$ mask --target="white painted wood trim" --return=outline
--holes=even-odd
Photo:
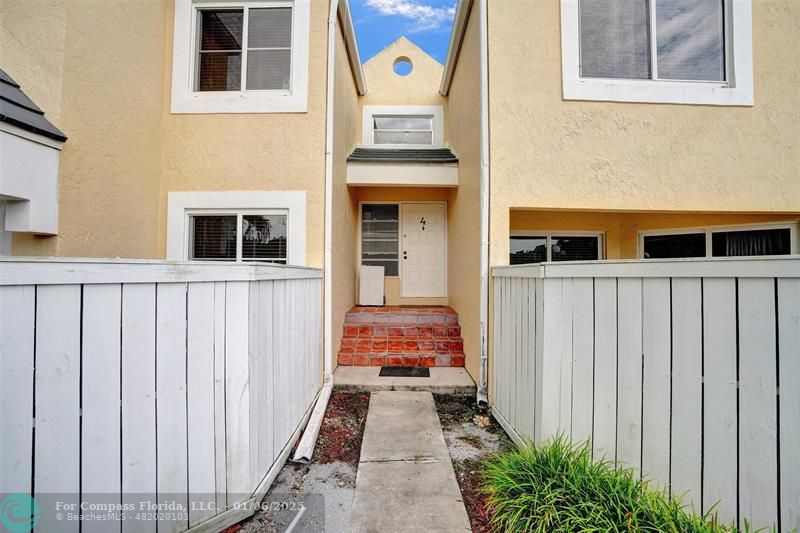
[[[726,18],[730,21],[725,32],[730,35],[726,49],[728,57],[728,82],[698,82],[580,78],[579,0],[561,0],[561,28],[563,99],[568,100],[583,100],[735,106],[750,106],[754,105],[752,34],[752,0],[726,0]]]
[[[398,163],[389,164],[367,163],[347,163],[347,186],[380,186],[403,187],[457,187],[459,182],[458,164],[439,165]]]
[[[0,131],[8,133],[45,146],[59,150],[59,151],[63,149],[65,143],[42,135],[37,134],[5,122],[0,122]]]
[[[188,260],[188,212],[192,210],[203,210],[235,213],[239,211],[279,209],[288,211],[287,251],[289,264],[304,266],[306,261],[306,191],[239,191],[205,192],[172,192],[168,193],[167,248],[167,260],[182,261]]]
[[[574,262],[544,263],[536,265],[498,266],[492,268],[493,277],[530,277],[539,278],[562,277],[779,277],[796,278],[800,277],[800,256],[759,256],[742,258],[686,259],[656,260],[617,260]]]
[[[443,106],[437,105],[364,105],[362,112],[362,143],[365,145],[373,145],[383,147],[387,147],[418,148],[422,146],[427,148],[444,146],[444,111]],[[375,145],[373,134],[373,115],[395,115],[399,116],[408,115],[433,115],[433,134],[432,145]]]
[[[295,0],[291,2],[273,0],[221,2],[225,7],[248,6],[291,5],[293,10],[291,91],[247,91],[197,92],[193,90],[195,27],[197,5],[211,6],[215,3],[202,0],[175,0],[171,110],[172,114],[189,113],[307,113],[310,16],[310,0]]]
[[[90,259],[5,257],[0,259],[0,286],[21,285],[35,285],[129,283],[224,281],[250,281],[316,278],[322,278],[322,269],[257,263],[252,264],[205,262],[178,262],[137,260],[104,260]]]

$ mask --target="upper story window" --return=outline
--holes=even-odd
[[[433,145],[433,115],[409,116],[373,115],[374,144],[399,144],[422,145]]]
[[[309,0],[265,0],[212,2],[208,0],[175,0],[175,31],[173,60],[172,113],[243,113],[304,112],[307,108],[309,17]]]
[[[195,74],[195,86],[197,91],[232,91],[277,90],[289,91],[291,87],[291,47],[292,11],[291,7],[273,8],[248,8],[237,9],[198,9],[198,37],[197,70]],[[243,47],[245,34],[248,42]]]
[[[726,105],[753,105],[751,0],[579,0],[562,0],[562,43],[564,99]]]
[[[362,145],[377,145],[403,147],[439,147],[444,146],[444,129],[443,110],[442,106],[430,105],[417,106],[407,105],[368,105],[363,107],[362,134]]]

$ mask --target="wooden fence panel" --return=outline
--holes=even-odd
[[[231,506],[263,493],[261,483],[285,456],[321,385],[321,274],[305,269],[218,265],[164,265],[152,263],[57,261],[0,261],[0,375],[1,423],[0,492],[31,492],[42,509],[36,529],[43,531],[120,531],[127,532],[184,531],[191,526],[223,528],[249,515]],[[172,512],[151,520],[129,519],[119,522],[57,519],[51,494],[77,512],[79,502],[135,505],[177,502],[190,513]],[[31,270],[40,272],[38,285],[28,284]],[[282,287],[280,298],[273,297],[275,285]],[[282,403],[280,413],[275,406],[276,396]]]
[[[618,463],[640,469],[643,477],[699,511],[716,513],[721,521],[789,531],[800,527],[800,332],[800,260],[764,259],[731,261],[544,264],[539,267],[499,267],[494,273],[493,411],[517,441],[531,437],[520,413],[535,412],[533,441],[542,442],[561,432],[578,442],[593,436],[595,457],[616,458]],[[536,375],[533,396],[524,377],[526,364]],[[535,300],[533,319],[523,311],[525,304]]]

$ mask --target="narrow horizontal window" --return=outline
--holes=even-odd
[[[373,115],[374,144],[394,144],[427,145],[433,145],[433,116],[387,116]]]
[[[706,257],[706,237],[705,233],[687,233],[685,234],[659,235],[651,235],[643,237],[644,251],[644,258],[648,259],[667,258],[679,258],[702,257]]]
[[[399,238],[399,206],[395,204],[363,204],[362,209],[361,236],[361,264],[367,266],[383,266],[385,276],[399,276],[398,246]]]
[[[193,260],[236,261],[237,239],[237,215],[209,216],[203,216],[191,216],[191,229],[189,258]]]
[[[579,9],[580,41],[580,72],[582,77],[593,78],[640,79],[726,82],[725,61],[724,0],[580,0]]]
[[[789,228],[780,229],[747,230],[737,231],[712,231],[712,256],[717,257],[753,256],[772,255],[787,255],[791,253],[791,232]]]
[[[273,262],[283,264],[287,264],[287,215],[242,215],[242,259],[248,261],[254,261]]]
[[[547,261],[547,238],[544,236],[523,236],[512,236],[510,240],[510,265],[538,263]]]

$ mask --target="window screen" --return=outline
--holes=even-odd
[[[724,0],[579,0],[581,75],[585,77],[703,81],[725,81],[725,67]],[[657,52],[653,58],[651,43],[654,38]]]
[[[374,144],[402,144],[433,145],[433,116],[379,116],[373,116]]]
[[[791,253],[791,233],[788,228],[777,229],[712,232],[712,253],[714,257],[753,256],[768,255],[787,255]]]
[[[706,257],[706,237],[704,233],[690,234],[656,235],[644,236],[644,258],[648,259],[665,258],[679,258],[702,257]]]
[[[362,209],[361,247],[362,265],[371,266],[385,266],[384,272],[386,276],[395,276],[399,275],[398,254],[399,228],[399,206],[395,204],[363,204]]]
[[[199,22],[199,47],[198,72],[196,84],[199,91],[228,91],[241,89],[242,40],[244,17],[243,9],[233,10],[226,10],[202,10],[198,12]]]
[[[273,262],[287,264],[287,215],[242,215],[242,260]]]
[[[599,241],[598,237],[590,236],[573,236],[563,237],[553,236],[551,239],[551,261],[568,261],[599,260]]]
[[[261,8],[249,10],[247,66],[246,90],[290,90],[291,67],[292,8]]]
[[[195,84],[198,91],[283,90],[290,90],[291,79],[292,8],[279,8],[203,9],[198,11],[198,70]],[[244,27],[247,23],[247,46],[243,47]],[[242,77],[243,70],[245,74],[244,85]]]
[[[525,236],[512,236],[510,239],[510,256],[509,265],[536,263],[547,261],[547,238],[544,236],[539,237],[535,236],[531,237]]]
[[[194,216],[190,217],[192,233],[190,243],[189,257],[193,260],[236,260],[237,240],[237,215],[225,215],[223,216]]]

